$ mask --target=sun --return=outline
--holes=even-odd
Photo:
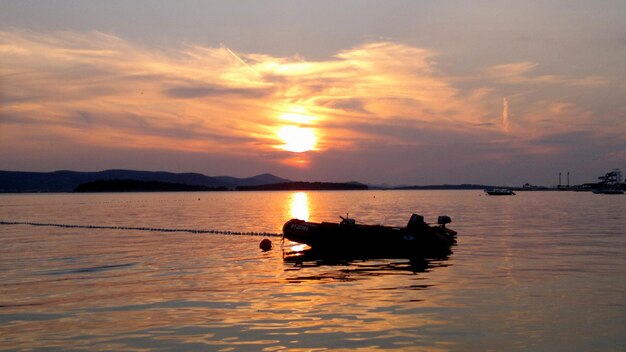
[[[311,128],[292,126],[285,126],[278,129],[277,135],[282,141],[284,144],[279,147],[285,150],[292,152],[300,153],[316,149],[315,148],[316,142],[316,137],[313,129]]]

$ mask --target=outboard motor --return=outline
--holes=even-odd
[[[438,218],[438,219],[437,223],[443,227],[445,227],[446,224],[451,223],[451,221],[452,221],[450,217],[446,215],[440,215]]]
[[[424,217],[420,215],[416,214],[412,214],[409,221],[407,225],[407,229],[418,229],[423,227],[426,225],[424,221]]]

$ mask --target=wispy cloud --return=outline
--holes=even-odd
[[[535,84],[546,84],[596,87],[608,85],[610,81],[604,77],[600,76],[571,77],[552,74],[533,74],[539,67],[538,63],[527,61],[513,63],[503,64],[489,67],[482,71],[486,76],[498,82],[510,84],[518,84],[522,85]]]
[[[563,133],[578,131],[581,125],[601,125],[608,113],[600,114],[554,89],[562,86],[571,89],[604,89],[611,82],[600,76],[566,77],[554,74],[536,74],[539,64],[528,61],[491,66],[458,86],[459,78],[445,72],[437,64],[439,52],[392,42],[367,43],[343,50],[324,61],[310,61],[300,57],[277,57],[259,53],[236,53],[225,46],[212,48],[190,45],[175,50],[161,51],[145,48],[109,34],[98,32],[85,33],[65,32],[45,33],[6,31],[0,33],[0,132],[3,151],[30,153],[37,141],[107,147],[168,150],[247,157],[261,155],[278,163],[294,156],[276,148],[281,143],[276,131],[288,123],[313,129],[318,139],[316,151],[297,156],[298,164],[305,165],[332,159],[321,157],[325,152],[364,153],[382,147],[418,151],[458,141],[465,143],[481,143],[480,156],[497,155],[501,160],[509,155],[550,153],[545,144],[533,145],[545,132],[546,125]],[[511,129],[509,104],[515,104],[515,129]]]
[[[15,83],[4,101],[3,114],[13,118],[36,119],[46,124],[46,133],[66,133],[63,129],[75,128],[72,139],[86,126],[71,121],[82,112],[107,118],[93,119],[88,127],[106,129],[113,133],[127,136],[129,146],[143,138],[155,137],[155,131],[169,128],[190,131],[185,142],[175,139],[159,145],[169,148],[186,148],[191,145],[209,149],[239,148],[214,142],[211,137],[193,141],[199,130],[212,131],[214,135],[237,136],[256,139],[260,146],[275,144],[271,130],[279,123],[277,116],[297,106],[318,117],[316,129],[341,119],[344,124],[335,127],[342,136],[360,137],[349,129],[350,121],[375,122],[382,120],[404,119],[441,123],[473,120],[478,117],[465,112],[478,109],[444,78],[438,77],[431,61],[435,54],[427,50],[393,43],[370,43],[340,52],[330,61],[312,62],[295,57],[281,58],[258,54],[235,54],[226,47],[212,48],[189,46],[176,52],[157,52],[143,49],[114,36],[98,32],[83,34],[64,32],[49,34],[4,32],[0,35],[4,77],[15,77]],[[346,138],[319,131],[326,136],[321,145],[327,148],[338,143],[345,146]],[[93,142],[91,131],[83,130],[85,143]]]

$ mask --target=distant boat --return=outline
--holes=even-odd
[[[515,194],[512,190],[504,188],[496,188],[492,189],[486,189],[485,192],[489,195],[515,195]]]
[[[603,181],[600,183],[601,187],[591,191],[595,194],[624,194],[624,188],[622,184],[622,174],[620,169],[617,168],[602,176],[598,178]]]

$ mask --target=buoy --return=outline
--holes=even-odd
[[[266,251],[268,251],[272,249],[272,242],[268,239],[266,238],[261,241],[259,246],[261,250]]]

